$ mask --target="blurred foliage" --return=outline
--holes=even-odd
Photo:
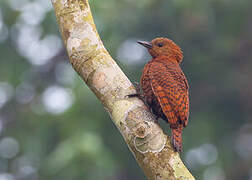
[[[0,136],[0,180],[35,180],[39,179],[48,180],[77,180],[116,179],[121,180],[145,178],[119,133],[100,103],[74,71],[69,64],[65,50],[61,40],[53,10],[49,0],[0,0]],[[233,0],[191,0],[105,0],[89,0],[97,27],[103,41],[108,50],[131,80],[138,81],[144,64],[150,58],[145,50],[136,44],[135,40],[150,40],[159,36],[164,36],[172,39],[184,50],[184,60],[182,67],[189,80],[191,104],[190,122],[184,133],[184,150],[181,154],[183,160],[195,177],[200,180],[223,180],[252,179],[252,102],[252,60],[252,0],[237,1]],[[164,122],[159,122],[168,134],[170,129]]]

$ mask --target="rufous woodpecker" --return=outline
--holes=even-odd
[[[138,43],[145,47],[153,58],[144,66],[140,84],[142,91],[142,97],[153,113],[157,119],[161,118],[170,124],[170,127],[172,131],[172,143],[175,151],[182,152],[182,130],[186,127],[188,123],[189,111],[189,88],[187,80],[183,72],[180,67],[180,62],[181,64],[183,58],[183,54],[179,46],[175,44],[172,40],[165,38],[156,38],[150,42],[138,41]]]

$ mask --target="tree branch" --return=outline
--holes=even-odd
[[[160,127],[155,123],[152,115],[142,101],[136,98],[126,98],[126,96],[135,92],[135,88],[108,53],[104,47],[102,42],[99,37],[93,20],[88,1],[86,0],[52,0],[60,30],[69,56],[70,61],[73,67],[95,94],[102,103],[113,121],[123,136],[128,146],[147,177],[151,180],[162,180],[166,179],[175,180],[193,180],[194,178],[184,165],[180,158],[178,153],[174,152],[170,142],[170,138],[165,135]]]

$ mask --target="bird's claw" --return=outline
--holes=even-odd
[[[131,98],[136,97],[142,99],[140,100],[144,99],[143,95],[138,93],[134,93],[136,94],[132,94],[126,95],[127,98]]]
[[[126,96],[127,98],[138,97],[138,98],[143,99],[143,96],[141,92],[141,87],[139,83],[137,82],[133,82],[133,84],[136,90],[136,93],[135,94],[131,94]]]
[[[125,96],[127,98],[139,97],[138,96],[140,95],[138,94],[130,94]]]

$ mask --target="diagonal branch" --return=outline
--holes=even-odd
[[[70,61],[73,67],[95,94],[102,103],[116,126],[123,136],[128,146],[147,177],[151,180],[157,179],[160,180],[168,179],[175,180],[193,180],[194,178],[184,165],[179,156],[179,154],[174,152],[169,139],[163,132],[161,128],[154,121],[153,117],[141,100],[134,98],[127,99],[125,96],[136,92],[134,87],[105,49],[102,42],[99,37],[93,20],[88,1],[86,0],[52,0],[60,30],[69,56]]]

